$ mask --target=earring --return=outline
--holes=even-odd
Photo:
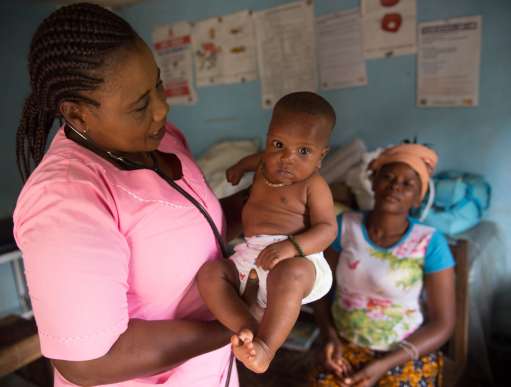
[[[78,135],[83,139],[86,141],[88,141],[87,134],[88,129],[87,126],[83,132],[82,132],[77,129],[71,124],[70,125],[69,121],[65,121],[67,126],[71,129]]]

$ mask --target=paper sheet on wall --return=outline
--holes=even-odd
[[[412,54],[416,52],[416,0],[361,0],[361,11],[364,41],[364,50],[366,58],[378,58],[408,54]]]
[[[258,63],[261,82],[262,108],[272,108],[279,98],[293,91],[317,91],[317,85],[315,41],[314,28],[314,6],[312,1],[300,1],[254,13],[254,19],[256,34]]]
[[[257,79],[257,62],[255,38],[251,11],[242,11],[227,16],[211,18],[198,22],[195,26],[193,32],[193,39],[197,86],[203,86],[243,82]]]
[[[481,40],[482,20],[481,16],[473,16],[433,22],[419,23],[419,48],[417,66],[417,106],[423,107],[477,106],[479,97],[479,83]]]
[[[160,68],[162,80],[167,100],[169,104],[174,105],[180,104],[189,105],[197,102],[197,95],[193,85],[193,70],[191,44],[191,25],[187,22],[179,22],[175,24],[157,27],[153,32],[154,49],[156,53],[156,60]]]
[[[334,13],[316,18],[316,26],[319,58],[318,62],[320,77],[320,84],[321,88],[326,90],[356,86],[367,85],[367,76],[365,60],[363,53],[360,12],[358,8],[349,11]]]

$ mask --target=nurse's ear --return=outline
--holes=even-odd
[[[84,135],[87,133],[87,126],[85,117],[86,115],[85,110],[83,104],[71,101],[62,101],[59,106],[59,113],[61,117],[75,129]]]

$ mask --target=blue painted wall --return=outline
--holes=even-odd
[[[2,52],[0,58],[0,83],[2,90],[0,98],[0,217],[9,216],[14,208],[16,197],[22,184],[16,168],[15,137],[15,132],[18,125],[24,100],[29,90],[29,85],[27,65],[27,56],[31,37],[39,22],[55,8],[53,6],[45,5],[34,5],[24,0],[13,2],[0,2],[0,45]],[[1,265],[0,270],[0,314],[15,309],[19,306],[15,293],[14,281],[9,265]]]
[[[511,161],[511,47],[511,2],[507,0],[418,0],[418,19],[422,21],[470,15],[483,15],[483,25],[480,94],[480,106],[472,109],[416,109],[415,104],[416,56],[406,56],[367,62],[369,81],[368,87],[331,91],[322,94],[336,107],[338,122],[332,141],[334,145],[346,143],[356,136],[361,137],[370,148],[398,142],[418,134],[420,141],[434,143],[441,156],[440,169],[455,168],[486,174],[494,189],[494,201],[489,215],[507,236],[511,236],[511,205],[505,197],[511,188],[511,178],[508,171]],[[0,34],[2,53],[0,60],[0,74],[3,91],[0,96],[0,171],[2,178],[0,185],[0,216],[9,215],[14,207],[20,184],[15,165],[15,130],[18,124],[24,98],[28,92],[28,80],[26,58],[31,36],[38,24],[55,7],[22,0],[15,2],[0,2]],[[226,138],[264,137],[271,113],[260,108],[260,83],[256,81],[241,85],[219,86],[198,89],[199,103],[192,107],[172,107],[169,117],[184,131],[195,154],[199,154],[215,141]],[[281,0],[147,0],[143,3],[122,9],[119,13],[129,21],[147,42],[151,42],[151,32],[154,25],[170,23],[181,20],[198,20],[246,9],[260,10],[289,2]],[[13,284],[8,267],[0,267],[0,311],[16,306]],[[316,15],[352,8],[358,5],[358,0],[316,0]]]
[[[27,59],[28,51],[32,35],[40,21],[52,11],[55,7],[47,5],[34,5],[25,0],[0,3],[0,37],[2,54],[0,56],[0,76],[2,90],[0,108],[0,156],[1,160],[0,167],[0,176],[2,177],[0,185],[0,216],[8,216],[12,211],[21,183],[16,167],[15,138],[15,132],[18,125],[24,100],[29,90],[29,83]]]
[[[511,188],[511,178],[508,171],[511,164],[511,25],[511,2],[507,0],[482,1],[478,0],[418,0],[418,21],[424,21],[471,15],[483,15],[483,25],[480,86],[480,105],[476,108],[419,109],[415,107],[416,79],[416,55],[367,61],[369,84],[365,87],[331,91],[322,93],[334,106],[338,115],[338,122],[332,140],[334,145],[346,143],[356,136],[362,138],[371,149],[418,135],[420,141],[434,144],[440,155],[439,170],[453,168],[485,174],[493,186],[494,198],[489,216],[498,223],[503,233],[511,237],[511,204],[506,198]],[[271,114],[260,107],[260,83],[256,81],[241,85],[198,88],[199,103],[192,107],[171,107],[170,117],[186,134],[194,153],[199,154],[212,143],[222,138],[263,137]],[[276,0],[210,0],[206,2],[199,0],[150,0],[124,9],[120,12],[135,28],[147,42],[151,42],[151,31],[154,26],[184,20],[195,21],[214,16],[219,16],[244,9],[260,10],[289,2]],[[316,16],[358,6],[358,0],[315,0]]]

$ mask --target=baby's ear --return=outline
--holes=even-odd
[[[330,149],[329,147],[324,147],[321,152],[321,155],[319,160],[318,161],[317,168],[320,169],[322,164],[322,161]]]

